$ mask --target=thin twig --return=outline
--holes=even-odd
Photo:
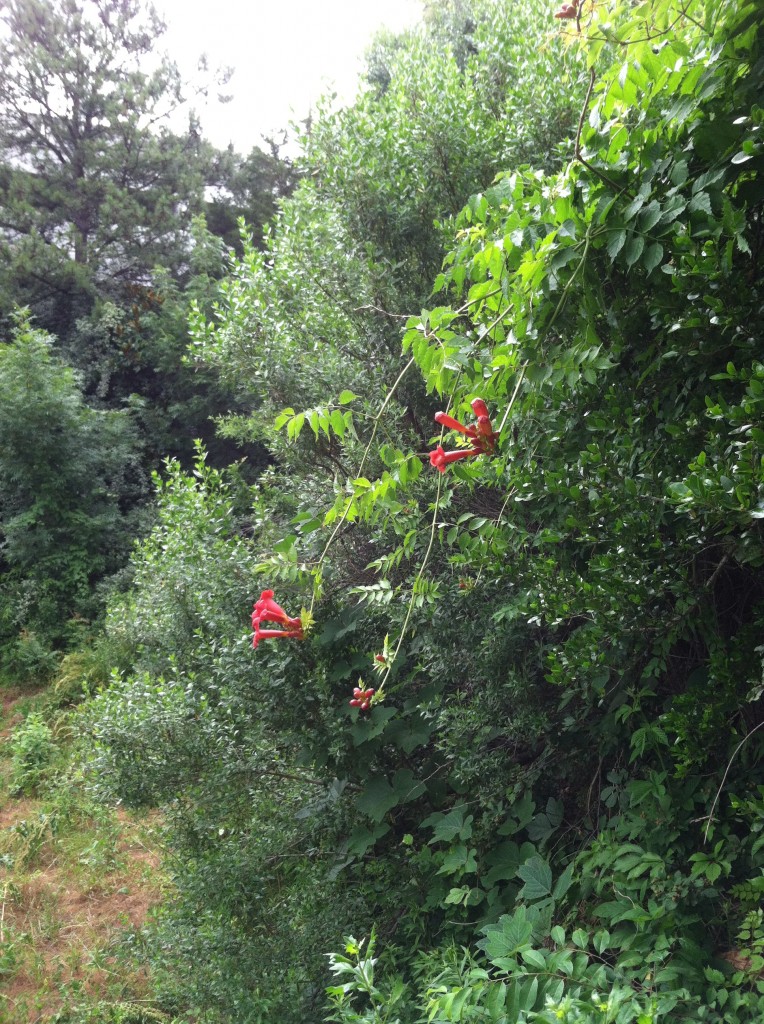
[[[417,595],[416,591],[417,585],[421,579],[428,562],[433,547],[436,530],[438,516],[440,509],[439,505],[443,479],[443,475],[439,474],[437,490],[434,505],[428,546],[413,585],[411,598],[395,650],[391,658],[378,690],[377,696],[382,693],[385,684],[400,651],[411,616]]]
[[[704,834],[704,842],[708,842],[708,834],[713,822],[713,817],[715,808],[724,787],[725,782],[733,761],[739,751],[745,743],[756,731],[764,726],[764,720],[748,733],[742,739],[735,749],[727,765],[720,785],[712,804]]]
[[[414,314],[398,314],[390,312],[381,307],[371,304],[367,304],[354,308],[352,312],[373,311],[378,312],[388,317],[402,319],[410,319]]]
[[[609,184],[618,193],[629,192],[626,188],[618,184],[605,173],[586,160],[582,154],[581,143],[581,137],[583,129],[583,125],[596,78],[594,67],[590,68],[590,79],[584,103],[581,110],[575,141],[574,154],[575,159],[597,176]]]
[[[373,421],[372,431],[364,452],[356,477],[360,477],[362,473],[378,428],[381,417],[395,393],[398,386],[407,372],[414,363],[414,356],[404,366],[386,397]],[[328,540],[317,563],[317,570],[322,565],[327,554],[338,533],[345,521],[352,505],[352,493],[348,498],[343,512]],[[312,612],[316,597],[316,589],[314,585],[314,587],[310,610]]]

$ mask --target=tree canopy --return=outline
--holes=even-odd
[[[156,44],[165,27],[154,11],[133,0],[8,0],[0,13],[3,29],[0,39],[0,88],[4,97],[0,117],[0,216],[2,227],[2,273],[0,297],[6,316],[11,303],[31,305],[43,327],[64,335],[78,316],[89,312],[96,295],[117,296],[126,284],[147,284],[154,264],[176,266],[186,246],[188,214],[200,211],[209,150],[192,118],[185,134],[172,131],[167,119],[182,101],[181,79],[175,63],[157,55]]]

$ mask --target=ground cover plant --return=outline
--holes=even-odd
[[[346,112],[321,112],[307,137],[303,177],[257,250],[245,240],[213,308],[192,310],[192,355],[257,396],[252,410],[223,421],[223,433],[267,445],[272,462],[254,484],[239,469],[170,463],[157,488],[157,524],[132,555],[132,588],[111,602],[104,642],[114,654],[112,679],[75,716],[91,745],[91,788],[131,807],[162,807],[174,893],[147,939],[161,1011],[207,1022],[554,1022],[760,1021],[764,1008],[764,780],[761,775],[764,613],[761,230],[762,29],[755,3],[654,0],[643,3],[475,3],[432,10],[422,32],[376,45],[364,94]],[[32,720],[18,743],[19,784],[34,786],[48,758],[44,723]]]

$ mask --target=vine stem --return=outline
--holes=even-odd
[[[504,427],[517,397],[525,375],[526,370],[530,362],[526,360],[526,361],[522,366],[512,395],[499,427],[499,434],[503,431]]]
[[[382,416],[402,380],[415,361],[413,355],[400,372],[374,419],[371,433],[355,477],[360,477],[364,468]],[[339,531],[345,523],[352,504],[352,497],[347,500],[345,508],[326,543],[314,570],[318,572]],[[312,615],[316,599],[316,587],[314,583],[310,609]]]
[[[742,747],[747,741],[756,731],[764,726],[764,720],[745,735],[733,752],[726,767],[721,783],[716,793],[708,818],[704,834],[704,843],[708,841],[708,834],[713,822],[713,818],[715,809],[724,787],[728,773],[735,758]]]
[[[394,651],[378,689],[378,695],[382,694],[384,687],[401,648],[413,610],[417,594],[417,586],[423,575],[433,548],[437,525],[437,520],[440,509],[440,502],[443,479],[443,474],[439,474],[437,490],[433,510],[428,546],[414,582],[411,596],[399,638]]]

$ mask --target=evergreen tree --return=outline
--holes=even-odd
[[[148,274],[156,263],[175,267],[182,260],[188,212],[201,207],[205,167],[211,154],[191,120],[186,134],[175,134],[168,126],[168,117],[183,101],[179,71],[171,60],[151,58],[165,27],[152,7],[142,10],[139,0],[8,0],[0,10],[0,90],[5,100],[0,111],[0,313],[8,313],[15,303],[29,304],[41,325],[64,338],[78,317],[89,312],[96,296],[120,296],[125,284],[147,283]]]

